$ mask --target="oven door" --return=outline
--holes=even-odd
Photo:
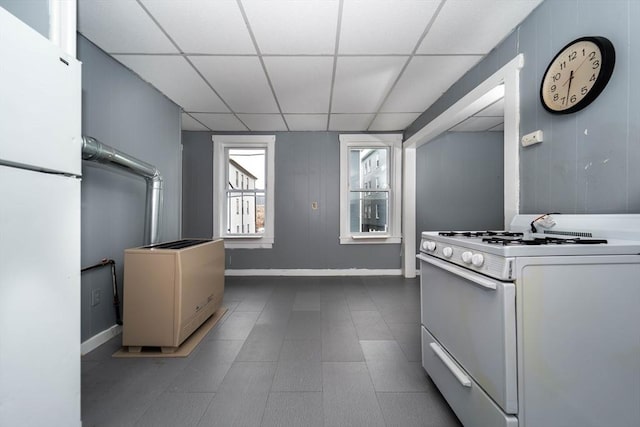
[[[425,346],[425,352],[440,345],[507,414],[517,414],[516,322],[515,309],[515,285],[511,282],[503,282],[474,272],[428,255],[417,255],[421,262],[421,316],[422,324],[437,342],[435,346]]]

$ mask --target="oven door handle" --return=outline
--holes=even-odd
[[[485,288],[492,290],[496,290],[497,286],[496,282],[484,277],[444,261],[439,260],[435,258],[418,254],[416,257],[422,261],[429,263],[437,267],[473,282]]]
[[[429,344],[432,350],[444,364],[447,368],[455,377],[462,386],[467,387],[471,387],[471,382],[470,378],[466,375],[444,351],[437,343],[433,342]]]

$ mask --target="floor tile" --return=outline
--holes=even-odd
[[[247,338],[260,314],[259,312],[240,312],[234,311],[226,320],[224,323],[215,327],[207,336],[206,340],[243,340]]]
[[[394,338],[401,347],[408,361],[421,362],[421,340],[420,323],[389,323],[388,325]]]
[[[296,293],[296,294],[292,310],[297,311],[320,311],[320,293],[317,291],[300,291]]]
[[[323,405],[325,426],[385,426],[381,411],[376,398],[371,380],[365,363],[357,362],[324,362],[322,366],[323,372]]]
[[[138,427],[155,427],[196,426],[212,400],[214,394],[202,393],[165,393],[158,397],[138,421],[135,425]]]
[[[169,392],[196,392],[203,393],[208,392],[212,393],[218,391],[221,383],[232,365],[231,361],[212,362],[207,360],[195,360],[182,370],[168,388]]]
[[[275,325],[273,324],[256,324],[245,341],[237,357],[236,361],[277,361],[285,335],[286,329],[286,324]]]
[[[448,406],[440,394],[436,393],[377,393],[378,400],[388,427],[463,427],[453,412]]]
[[[352,311],[351,315],[352,315],[353,322],[360,340],[386,340],[393,339],[393,335],[379,311]]]
[[[260,427],[269,392],[265,391],[234,391],[230,392],[216,393],[208,409],[202,417],[198,426],[203,427]]]
[[[242,392],[249,391],[253,392],[264,391],[269,392],[276,368],[276,364],[272,362],[234,362],[224,379],[220,387],[220,392]]]
[[[284,361],[304,360],[305,361],[321,361],[321,340],[285,340],[280,353],[279,360]]]
[[[407,361],[401,348],[395,340],[361,340],[360,342],[363,352],[366,361],[394,361],[400,363],[405,363]]]
[[[323,416],[322,393],[318,392],[292,393],[284,392],[270,392],[262,422],[262,427],[321,427],[324,425]]]
[[[292,311],[287,328],[285,339],[289,340],[298,339],[319,339],[321,335],[321,317],[319,311]]]
[[[276,372],[273,381],[271,391],[322,391],[322,365],[320,361],[298,360],[290,360],[286,361],[280,360],[278,363]]]
[[[322,361],[349,362],[356,362],[363,361],[364,357],[362,351],[356,331],[351,320],[345,322],[323,323],[322,334]]]
[[[367,360],[367,365],[376,391],[381,392],[416,392],[428,390],[430,386],[429,381],[420,363],[416,362],[403,362],[384,360]]]

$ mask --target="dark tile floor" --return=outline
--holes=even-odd
[[[420,316],[418,281],[394,277],[250,277],[227,277],[224,304],[229,310],[188,358],[115,359],[110,356],[120,347],[121,337],[117,337],[82,358],[82,426],[226,426],[402,426],[426,426],[439,427],[460,426],[458,420],[421,367],[419,320]]]

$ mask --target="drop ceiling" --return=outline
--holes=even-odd
[[[238,131],[402,131],[507,36],[543,0],[79,0],[78,27],[81,34],[160,91],[183,109],[182,128],[187,130]],[[484,127],[488,117],[479,117]]]

